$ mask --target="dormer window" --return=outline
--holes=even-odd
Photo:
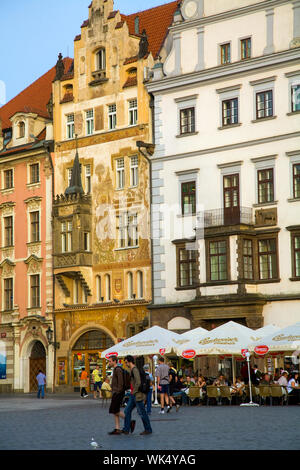
[[[22,120],[18,125],[18,138],[24,138],[25,136],[25,124]]]
[[[97,52],[96,57],[96,66],[97,70],[105,70],[106,68],[106,56],[105,49],[101,49]]]

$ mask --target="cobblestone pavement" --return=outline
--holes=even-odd
[[[134,410],[134,416],[137,421],[136,431],[133,435],[109,436],[107,432],[113,430],[113,417],[108,414],[108,405],[103,406],[101,402],[92,398],[81,399],[76,395],[71,396],[49,395],[43,400],[38,400],[35,395],[7,396],[0,395],[0,450],[91,450],[90,442],[92,438],[106,450],[232,450],[300,450],[300,406],[264,406],[256,408],[222,406],[182,407],[177,414],[174,409],[168,414],[160,415],[158,408],[153,409],[151,417],[153,434],[149,436],[138,435],[143,429],[141,420]]]

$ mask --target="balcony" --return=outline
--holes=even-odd
[[[97,70],[93,72],[92,73],[93,79],[89,84],[89,86],[96,86],[104,83],[108,81],[108,79],[106,76],[106,70]]]
[[[223,226],[250,225],[254,225],[254,221],[253,212],[252,208],[242,207],[236,207],[238,208],[222,209],[218,209],[206,211],[199,215],[199,221],[202,227],[207,228]]]

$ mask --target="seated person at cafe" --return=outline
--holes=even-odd
[[[101,387],[101,391],[105,391],[106,397],[107,398],[111,398],[112,396],[112,390],[110,385],[110,381],[109,377],[106,377]]]
[[[270,374],[266,373],[265,374],[264,373],[260,382],[260,385],[264,385],[266,386],[271,385],[272,382]]]
[[[287,389],[288,394],[289,398],[289,403],[298,404],[300,403],[300,386],[298,380],[299,376],[299,372],[294,372],[290,374]]]
[[[188,391],[188,389],[185,384],[184,381],[183,377],[180,377],[178,381],[176,382],[173,393],[173,397],[181,397],[182,399],[182,403],[183,405],[187,405],[188,403],[188,396],[185,391],[185,390]]]
[[[213,385],[216,386],[227,386],[228,384],[228,383],[224,375],[222,374],[220,374],[220,376],[214,380]]]
[[[283,371],[280,377],[277,381],[277,384],[282,385],[280,386],[286,387],[288,384],[288,373],[285,371]]]
[[[232,393],[237,395],[242,396],[244,392],[245,388],[245,384],[242,377],[241,376],[237,378],[233,386],[232,387]]]

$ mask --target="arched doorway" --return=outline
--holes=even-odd
[[[92,330],[83,334],[76,342],[72,349],[72,385],[75,387],[79,387],[81,371],[84,366],[90,378],[90,383],[89,387],[91,392],[93,390],[92,373],[98,364],[100,368],[100,376],[104,379],[106,376],[106,360],[101,358],[101,353],[115,344],[112,339],[108,334],[100,330]]]
[[[30,362],[30,392],[34,392],[38,389],[36,377],[40,369],[46,374],[46,353],[45,349],[43,345],[40,341],[36,341],[33,346],[31,352],[29,360]]]

